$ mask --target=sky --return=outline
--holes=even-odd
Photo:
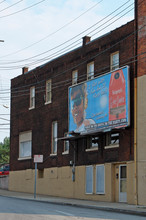
[[[58,0],[0,0],[0,142],[3,142],[3,139],[10,136],[10,95],[11,79],[22,74],[22,67],[27,66],[30,70],[47,62],[56,57],[57,57],[82,45],[82,37],[88,35],[93,40],[112,30],[125,24],[134,18],[134,0]]]

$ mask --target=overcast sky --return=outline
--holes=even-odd
[[[126,23],[134,18],[134,0],[57,0],[0,0],[0,40],[4,40],[4,42],[0,42],[0,141],[1,143],[6,136],[10,136],[9,130],[10,124],[10,87],[11,79],[21,74],[23,66],[27,66],[32,69],[74,48],[81,46],[82,41],[82,37],[86,35],[91,36],[91,40],[92,40]]]

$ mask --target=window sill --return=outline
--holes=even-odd
[[[105,195],[105,192],[101,193],[103,192],[96,192],[96,195]]]
[[[62,155],[66,155],[69,154],[69,151],[66,151],[62,152]]]
[[[119,146],[119,144],[117,144],[113,145],[105,146],[104,149],[105,149],[118,148]]]
[[[57,156],[57,153],[51,153],[50,155],[51,157],[56,156]]]
[[[51,103],[51,101],[47,101],[49,102],[45,102],[45,105],[47,105]]]
[[[35,109],[35,106],[31,107],[30,106],[29,110]]]
[[[94,148],[89,148],[84,151],[88,152],[93,151],[97,151],[98,149],[98,147]]]
[[[32,157],[19,157],[18,160],[25,160],[32,159]]]

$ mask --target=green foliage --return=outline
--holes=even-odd
[[[0,164],[9,163],[9,159],[10,147],[10,138],[9,137],[5,137],[3,143],[1,141],[0,146]]]

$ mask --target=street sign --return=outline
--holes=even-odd
[[[35,171],[35,176],[34,189],[34,198],[36,198],[36,188],[37,174],[37,163],[43,163],[43,155],[34,155]]]
[[[43,155],[34,155],[34,163],[43,163]]]

